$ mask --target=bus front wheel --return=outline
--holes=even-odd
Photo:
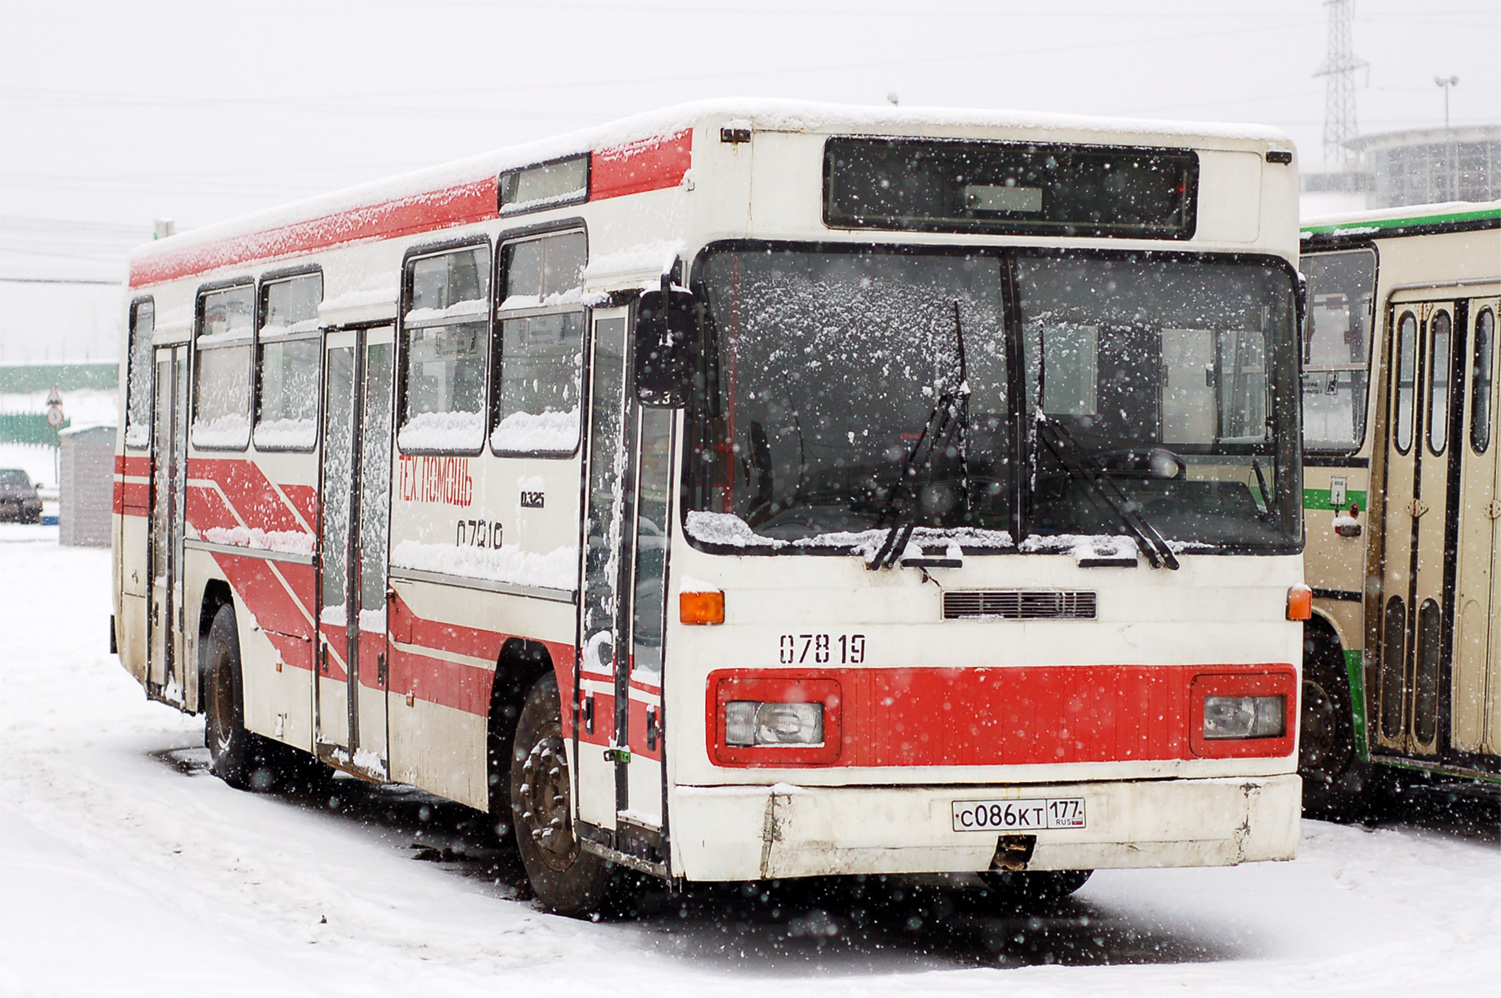
[[[519,716],[510,761],[510,797],[516,843],[529,881],[539,901],[549,910],[566,915],[585,914],[599,909],[611,884],[613,869],[608,862],[582,849],[572,822],[571,782],[561,723],[560,697],[555,677],[548,672],[531,687]]]
[[[1343,654],[1327,639],[1312,631],[1305,640],[1305,656],[1301,694],[1299,752],[1299,772],[1303,785],[1302,803],[1305,814],[1318,817],[1345,817],[1350,815],[1358,803],[1358,766],[1353,728],[1353,713],[1348,677],[1343,666]]]

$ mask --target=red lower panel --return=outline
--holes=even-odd
[[[1276,694],[1296,685],[1290,664],[1249,666],[1046,666],[1007,668],[932,668],[797,671],[799,679],[837,682],[840,693],[829,709],[840,711],[838,728],[842,731],[838,755],[826,765],[861,767],[1015,765],[1194,758],[1188,731],[1192,716],[1190,691],[1195,675],[1245,676],[1247,689],[1263,685]],[[719,685],[777,676],[777,672],[728,670],[710,674],[707,703],[711,758],[724,753],[713,741],[723,726]],[[1288,754],[1291,739],[1269,739],[1244,753],[1272,757]],[[756,761],[743,749],[722,764],[741,766],[787,765],[786,761]]]

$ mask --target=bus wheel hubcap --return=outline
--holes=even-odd
[[[577,855],[577,844],[572,832],[569,814],[570,785],[563,741],[558,735],[548,735],[532,747],[523,765],[524,781],[519,789],[518,811],[525,834],[529,835],[541,858],[551,869],[563,870],[569,867]]]

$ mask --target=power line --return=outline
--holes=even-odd
[[[113,280],[70,279],[58,278],[25,278],[0,276],[0,282],[9,283],[43,284],[119,286],[122,282]]]

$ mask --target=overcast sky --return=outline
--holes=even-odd
[[[153,218],[173,218],[183,230],[286,201],[679,102],[715,96],[771,96],[878,105],[894,92],[904,104],[1269,123],[1292,134],[1307,170],[1321,164],[1325,82],[1313,75],[1325,57],[1328,29],[1323,0],[931,0],[425,0],[421,2],[0,2],[0,277],[118,279],[129,247],[150,237]],[[1357,76],[1359,126],[1364,133],[1443,124],[1444,104],[1433,77],[1458,75],[1449,110],[1454,124],[1501,123],[1501,0],[1356,0],[1354,52],[1371,65]],[[35,300],[36,287],[0,282],[0,361],[17,353],[13,318]]]

